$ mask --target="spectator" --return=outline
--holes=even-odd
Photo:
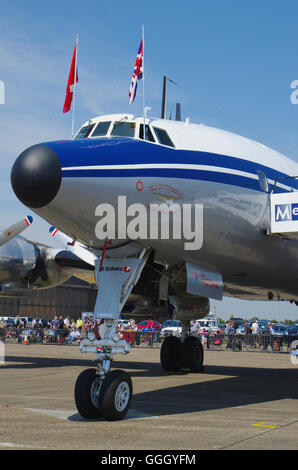
[[[62,330],[64,327],[64,321],[62,316],[60,316],[59,319],[58,323],[58,327],[56,327],[60,330]]]
[[[257,335],[259,332],[259,326],[257,321],[255,319],[254,322],[253,322],[251,327],[252,333],[253,335]]]
[[[251,340],[251,328],[247,320],[245,320],[244,325],[244,335],[245,335],[244,339],[244,343],[247,345],[249,345]]]
[[[57,316],[55,316],[53,320],[50,322],[51,326],[51,328],[57,329],[58,327],[59,321]]]
[[[78,341],[80,338],[81,337],[79,329],[76,327],[72,330],[71,330],[69,335],[66,339],[66,344],[72,343]]]
[[[135,331],[136,327],[136,324],[134,319],[129,319],[128,324],[128,329],[133,330],[131,331]]]
[[[91,326],[91,319],[88,318],[90,317],[85,317],[84,321],[83,322],[83,329],[85,330],[89,330]]]
[[[207,343],[208,334],[208,330],[206,328],[202,328],[202,330],[200,330],[201,341],[203,345],[204,344]]]
[[[266,327],[264,332],[263,343],[263,350],[267,350],[268,345],[270,344],[270,345],[273,350],[273,340],[272,335],[274,335],[274,331],[272,327],[273,326],[271,322],[269,322]]]
[[[199,323],[197,321],[193,321],[190,326],[190,332],[191,334],[195,334],[197,335],[199,333],[200,327]]]
[[[252,342],[255,349],[257,346],[257,336],[259,333],[259,326],[257,321],[255,320],[254,320],[251,327],[252,333]]]
[[[233,322],[229,321],[228,324],[229,322],[228,330],[227,328],[228,342],[226,348],[230,348],[234,350],[235,348],[234,342],[234,338],[235,332],[236,332],[235,327]]]
[[[19,314],[18,314],[14,321],[14,326],[17,328],[21,328],[23,325],[23,323]]]
[[[251,334],[251,327],[249,325],[247,319],[244,323],[244,330],[245,328],[244,334],[248,335]]]
[[[51,343],[55,343],[56,341],[56,329],[53,324],[51,324],[50,329],[48,331],[48,337],[50,338],[48,338]]]
[[[37,327],[37,330],[36,328],[34,338],[35,342],[39,343],[42,342],[43,336],[43,332],[41,328]]]
[[[60,328],[58,333],[59,335],[58,340],[58,344],[64,343],[66,339],[66,338],[68,335],[68,330],[67,326],[63,324],[63,326],[61,330]]]

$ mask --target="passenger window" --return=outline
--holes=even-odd
[[[81,128],[74,138],[75,140],[87,138],[91,132],[95,125],[96,124],[91,124],[86,126],[85,126]]]
[[[108,121],[106,122],[99,122],[96,127],[92,134],[92,137],[96,137],[105,136],[107,133],[109,129],[111,122],[112,121]]]
[[[153,127],[155,133],[160,144],[172,147],[175,147],[167,132],[163,129],[157,128],[158,127]]]
[[[147,125],[145,125],[145,129],[146,133],[145,140],[152,141],[150,142],[155,142],[155,140],[151,131],[150,127]],[[144,126],[142,123],[140,126],[139,133],[139,137],[140,139],[144,139],[143,133],[144,131]]]
[[[127,122],[119,121],[114,123],[113,129],[111,133],[112,137],[113,136],[134,137],[135,133],[135,131],[136,123],[132,122]]]

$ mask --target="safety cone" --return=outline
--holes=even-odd
[[[24,336],[23,344],[24,343],[26,345],[27,345],[29,344],[27,332]]]

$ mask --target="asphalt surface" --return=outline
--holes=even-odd
[[[129,449],[152,450],[279,449],[298,449],[298,366],[291,363],[289,354],[246,352],[212,351],[205,353],[205,372],[197,374],[191,373],[166,373],[161,370],[159,359],[160,350],[134,349],[127,357],[118,356],[118,361],[113,364],[113,368],[123,369],[131,374],[134,390],[131,408],[125,419],[117,422],[97,421],[86,421],[77,413],[74,401],[74,384],[79,373],[86,368],[93,366],[93,354],[81,354],[77,346],[63,346],[7,344],[5,348],[5,364],[0,367],[0,449],[62,449],[125,450]]]

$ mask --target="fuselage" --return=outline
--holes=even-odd
[[[117,208],[120,196],[125,196],[127,205],[141,204],[145,207],[155,204],[173,202],[178,205],[189,204],[203,204],[203,244],[200,249],[184,250],[184,239],[142,239],[132,240],[128,235],[124,236],[116,215],[115,237],[108,252],[109,256],[132,253],[139,246],[151,246],[155,251],[155,261],[168,266],[179,265],[187,261],[221,273],[224,283],[224,294],[247,299],[266,299],[273,294],[273,298],[296,300],[298,291],[296,267],[298,254],[298,240],[271,239],[267,234],[270,223],[270,212],[269,193],[265,192],[262,181],[267,180],[269,191],[282,192],[297,190],[297,180],[289,177],[298,175],[298,165],[287,157],[261,144],[226,131],[190,123],[146,118],[146,140],[143,139],[144,118],[130,115],[109,115],[93,119],[84,124],[74,140],[50,142],[29,148],[19,156],[12,170],[12,186],[20,200],[42,217],[65,233],[97,251],[102,249],[104,242],[95,235],[98,218],[96,212],[98,205],[105,203]]]

